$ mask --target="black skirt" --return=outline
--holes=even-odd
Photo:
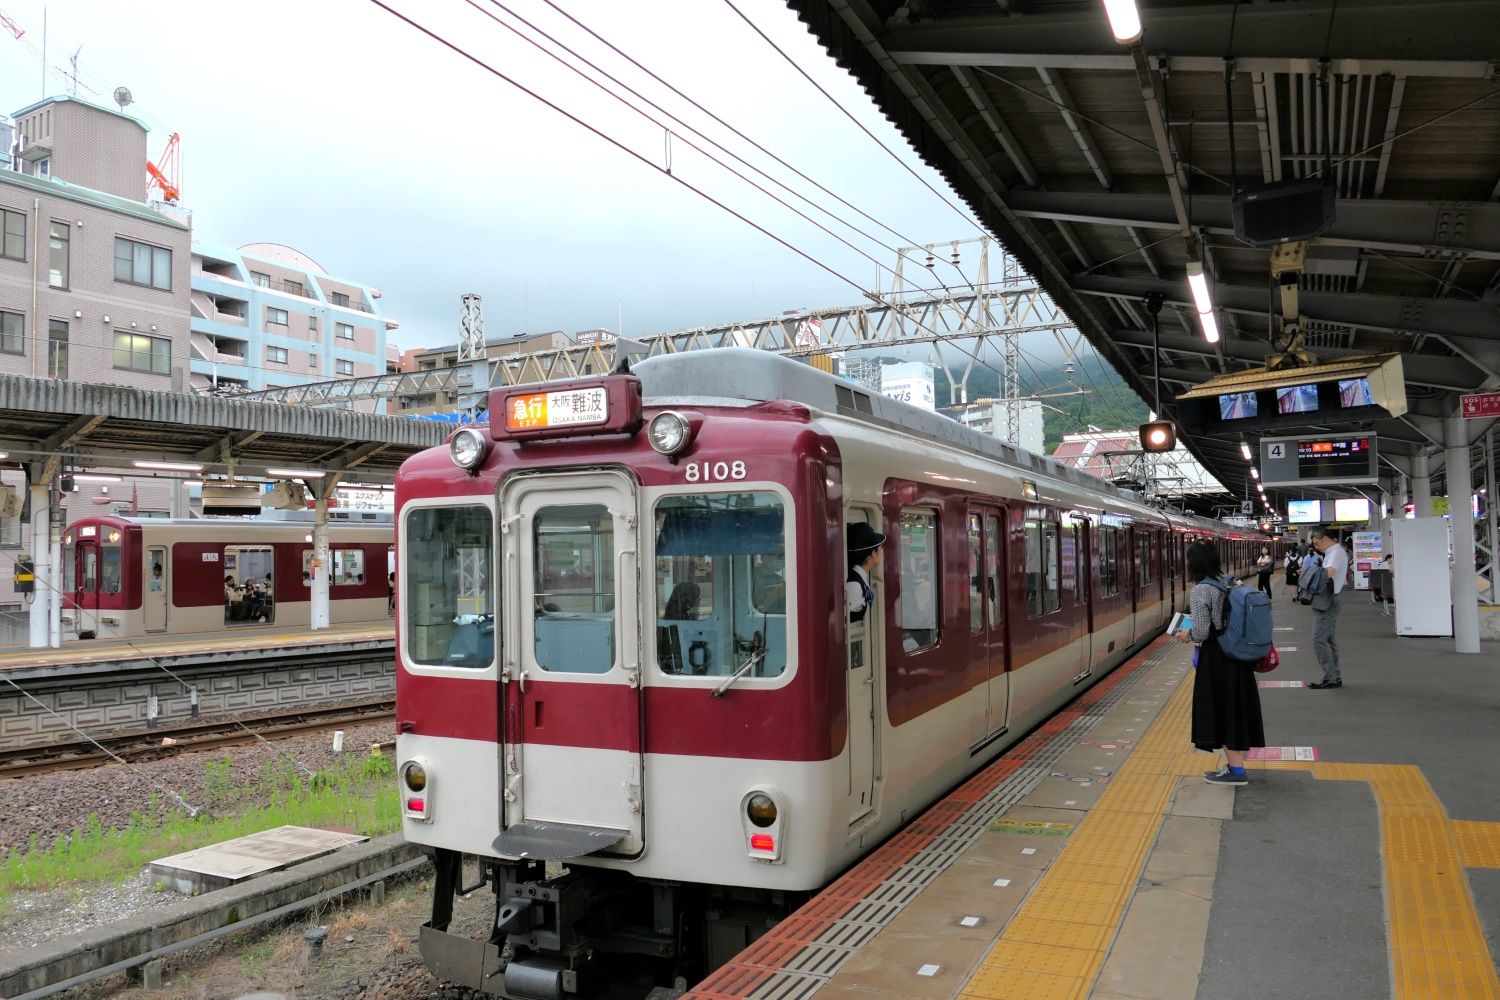
[[[1211,752],[1221,747],[1241,751],[1266,745],[1255,671],[1252,664],[1234,660],[1223,654],[1215,638],[1210,638],[1201,645],[1193,695],[1191,738],[1195,748]]]

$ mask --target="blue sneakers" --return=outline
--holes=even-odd
[[[1234,774],[1227,765],[1216,770],[1203,772],[1204,781],[1212,784],[1236,786],[1243,786],[1248,785],[1248,773]]]

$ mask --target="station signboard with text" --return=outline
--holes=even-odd
[[[1299,486],[1372,484],[1378,482],[1378,452],[1376,435],[1368,432],[1296,437],[1262,438],[1260,461],[1261,481],[1268,486]]]

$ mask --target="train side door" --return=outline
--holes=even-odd
[[[76,630],[80,638],[91,638],[97,634],[99,576],[100,566],[100,553],[97,541],[92,539],[79,539],[75,555],[76,562],[74,578],[77,584],[73,595],[76,619]]]
[[[849,759],[848,790],[850,824],[856,823],[870,813],[874,806],[875,756],[880,715],[878,711],[877,680],[882,674],[883,644],[879,638],[883,635],[883,584],[878,568],[872,582],[877,598],[867,606],[861,620],[848,622],[847,643],[848,657],[846,675],[848,713],[847,718]],[[850,506],[846,516],[848,523],[866,522],[878,528],[879,516],[874,508]],[[853,568],[845,566],[845,581]]]
[[[980,529],[982,545],[981,580],[983,615],[982,629],[976,638],[987,654],[988,664],[987,703],[985,730],[986,740],[1004,731],[1008,726],[1010,687],[1008,670],[1005,614],[1006,602],[1005,544],[1006,512],[1002,508],[986,506],[972,508],[969,517],[971,544],[976,528]]]
[[[143,573],[142,596],[144,629],[149,632],[164,631],[168,624],[168,579],[169,565],[166,546],[151,546],[146,549],[146,557],[142,564]]]
[[[619,473],[597,472],[517,479],[501,493],[505,592],[516,596],[504,606],[502,675],[517,722],[505,736],[505,826],[492,847],[502,857],[559,860],[599,852],[633,856],[644,849],[643,726],[640,675],[637,500],[632,482]]]
[[[1091,564],[1090,533],[1087,529],[1087,521],[1075,518],[1070,525],[1065,526],[1064,545],[1071,545],[1072,566],[1067,565],[1068,548],[1064,550],[1064,575],[1072,581],[1073,623],[1072,632],[1073,642],[1078,651],[1077,668],[1072,682],[1078,683],[1092,674],[1092,591],[1088,569]]]

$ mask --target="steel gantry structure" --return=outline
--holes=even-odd
[[[622,357],[634,360],[666,354],[725,347],[746,347],[795,356],[822,355],[876,349],[958,342],[969,345],[966,364],[957,373],[939,356],[958,397],[989,339],[1004,340],[1001,352],[1008,378],[1004,385],[1019,384],[1017,337],[1032,332],[1066,333],[1074,326],[1045,292],[1016,266],[1005,267],[1000,282],[989,280],[986,260],[973,282],[967,280],[940,293],[910,291],[872,292],[868,303],[834,308],[807,310],[757,320],[691,328],[635,339],[626,339],[499,357],[480,358],[448,368],[323,381],[236,394],[235,398],[307,406],[323,406],[442,392],[461,397],[482,393],[489,388],[571,378],[611,371]],[[979,251],[985,261],[989,241]]]

